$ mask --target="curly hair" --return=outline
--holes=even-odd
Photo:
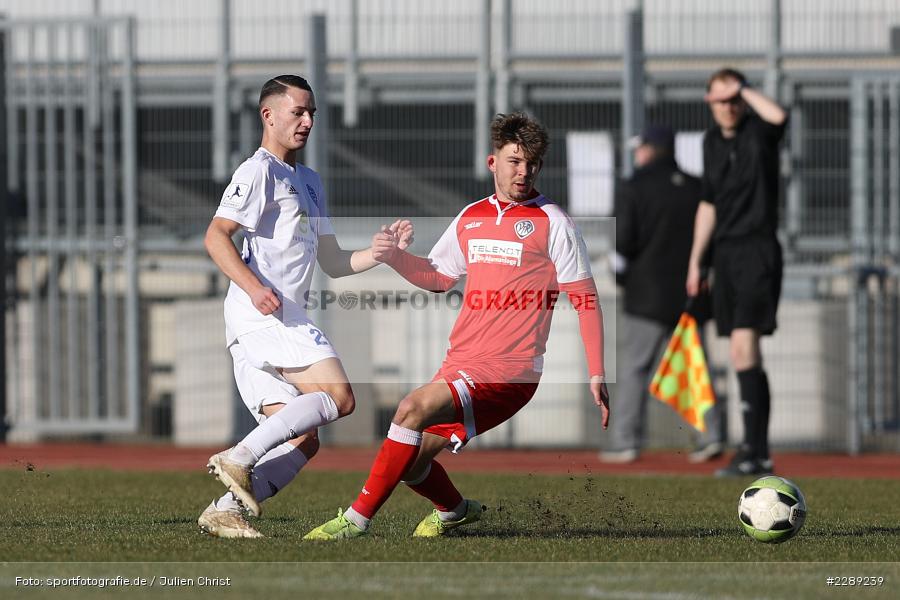
[[[523,112],[516,112],[509,114],[497,114],[491,122],[491,139],[493,148],[498,151],[510,142],[518,145],[526,159],[533,161],[541,160],[546,152],[549,143],[547,130],[543,125]]]

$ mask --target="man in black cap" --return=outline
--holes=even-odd
[[[783,269],[781,248],[776,237],[779,187],[779,143],[784,134],[787,113],[780,105],[760,92],[749,87],[743,73],[726,67],[710,76],[705,97],[716,125],[708,130],[704,140],[704,170],[701,199],[696,216],[693,245],[686,285],[688,295],[695,295],[701,287],[701,261],[710,242],[715,243],[713,296],[718,335],[730,338],[731,363],[737,373],[744,425],[744,442],[728,467],[717,472],[718,476],[756,475],[772,472],[768,441],[770,392],[760,353],[760,336],[774,333]]]
[[[680,170],[674,158],[674,133],[669,127],[651,124],[636,138],[630,141],[634,150],[635,174],[618,186],[615,205],[616,229],[616,252],[612,260],[617,282],[624,287],[623,342],[623,359],[620,363],[617,390],[613,397],[617,418],[611,422],[612,437],[611,450],[601,453],[601,460],[612,463],[626,463],[636,460],[643,445],[649,384],[664,349],[685,306],[687,297],[684,288],[692,242],[694,217],[700,197],[700,181]],[[690,456],[691,462],[701,462],[718,456],[723,450],[720,413],[717,407],[707,413],[707,431],[696,450]]]

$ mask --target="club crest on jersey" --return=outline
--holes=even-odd
[[[309,217],[306,211],[301,210],[299,214],[294,237],[294,241],[303,241],[303,234],[308,233],[309,229]]]
[[[314,189],[311,185],[307,184],[306,183],[306,187],[310,198],[314,204],[318,205],[317,195]]]
[[[530,220],[521,220],[516,223],[514,227],[516,235],[520,239],[524,239],[530,235],[535,231],[534,223]]]
[[[244,206],[249,192],[249,184],[232,182],[225,190],[221,199],[220,206],[227,208],[238,209]]]

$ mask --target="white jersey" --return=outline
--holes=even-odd
[[[244,228],[243,260],[264,285],[272,288],[281,300],[281,309],[270,315],[262,315],[253,305],[248,295],[232,281],[225,300],[226,339],[229,346],[238,336],[280,323],[291,325],[307,322],[306,302],[315,266],[319,236],[334,234],[325,204],[325,197],[320,177],[316,172],[300,164],[288,165],[263,148],[259,148],[255,154],[238,167],[223,195],[215,216],[238,222]]]

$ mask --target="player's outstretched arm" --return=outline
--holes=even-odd
[[[457,280],[442,273],[426,258],[417,256],[402,250],[397,250],[392,256],[387,263],[405,279],[417,287],[428,291],[441,293],[449,290],[456,284]]]
[[[317,260],[319,265],[326,274],[334,279],[365,271],[372,268],[379,263],[372,258],[371,249],[353,251],[345,250],[341,248],[334,234],[320,235],[319,240]]]
[[[413,240],[412,231],[412,224],[408,221],[397,221],[389,227],[382,225],[382,230],[373,237],[372,249],[375,260],[389,265],[409,282],[423,289],[434,292],[445,292],[454,286],[457,279],[441,273],[430,260],[405,252]]]
[[[261,314],[267,315],[272,313],[279,308],[281,303],[276,293],[270,288],[263,285],[256,276],[247,266],[241,258],[232,240],[232,236],[241,228],[240,224],[232,220],[220,217],[214,217],[208,227],[204,242],[206,248],[211,258],[223,273],[250,296],[252,302]]]
[[[338,243],[335,235],[331,234],[319,236],[318,261],[320,266],[326,274],[333,278],[337,278],[362,272],[370,269],[383,262],[376,257],[379,247],[377,243],[380,234],[385,234],[393,239],[393,245],[402,248],[406,248],[412,243],[413,235],[413,228],[411,222],[407,220],[398,220],[389,227],[383,226],[382,231],[373,238],[373,245],[369,248],[355,251],[343,250]]]

